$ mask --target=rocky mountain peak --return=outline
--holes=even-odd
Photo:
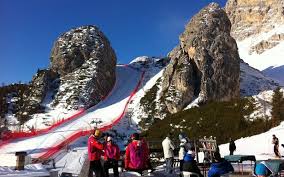
[[[51,69],[57,72],[62,75],[64,75],[73,71],[79,67],[83,65],[83,63],[89,60],[95,60],[101,57],[101,54],[107,52],[105,51],[109,49],[108,56],[113,59],[112,63],[116,63],[116,57],[114,52],[110,46],[108,39],[104,35],[99,29],[98,27],[91,25],[87,26],[84,26],[72,29],[69,31],[62,34],[56,41],[52,49],[50,58],[51,62]]]
[[[195,98],[198,97],[202,97],[202,101],[204,102],[212,100],[219,101],[224,101],[239,97],[239,85],[240,59],[238,53],[238,49],[235,41],[230,35],[231,23],[224,10],[217,3],[211,3],[192,18],[186,26],[185,30],[180,37],[180,45],[175,48],[169,55],[171,61],[165,70],[164,77],[162,84],[162,94],[161,98],[165,100],[165,104],[169,112],[173,113],[181,110]]]
[[[108,40],[98,27],[92,25],[75,28],[62,34],[54,44],[51,54],[51,69],[59,73],[60,75],[60,85],[56,94],[55,97],[54,105],[61,102],[65,102],[68,107],[88,107],[97,103],[110,92],[110,91],[114,85],[116,78],[116,55]]]
[[[267,32],[275,27],[280,24],[284,24],[284,0],[228,0],[225,8],[228,15],[232,23],[232,30],[231,34],[237,41],[242,40],[247,37],[262,32]]]
[[[116,55],[108,40],[98,27],[90,25],[91,26],[84,26],[72,29],[62,34],[55,42],[50,57],[51,61],[50,68],[41,70],[36,73],[23,94],[18,94],[21,100],[21,103],[14,106],[15,110],[12,114],[24,120],[22,123],[28,120],[34,115],[38,113],[43,113],[57,109],[62,111],[76,110],[80,108],[88,108],[96,104],[104,98],[110,92],[114,85],[116,80]]]

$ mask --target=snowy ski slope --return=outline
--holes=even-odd
[[[115,87],[112,92],[108,97],[108,98],[88,110],[82,115],[75,119],[65,123],[62,125],[52,130],[46,134],[26,139],[22,139],[14,141],[0,148],[1,153],[14,153],[18,151],[25,151],[29,154],[34,158],[38,157],[45,152],[48,148],[52,147],[57,144],[69,137],[73,134],[79,131],[85,130],[89,130],[93,128],[90,124],[94,118],[99,118],[102,122],[99,127],[109,124],[115,120],[119,115],[123,114],[125,106],[126,106],[129,98],[138,83],[140,78],[141,72],[137,70],[130,67],[124,66],[117,66],[117,79]]]

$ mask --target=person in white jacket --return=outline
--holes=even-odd
[[[173,151],[175,148],[170,138],[170,134],[163,140],[162,145],[164,154],[164,158],[166,163],[166,173],[171,174],[173,173],[174,155],[174,152]]]
[[[187,135],[182,133],[180,134],[179,135],[180,144],[179,149],[179,156],[180,168],[180,172],[181,172],[184,170],[182,169],[183,165],[184,157],[188,150],[194,147],[192,143],[188,137],[186,136]]]
[[[180,172],[184,171],[182,170],[184,155],[185,157],[186,152],[188,149],[186,145],[187,145],[187,140],[184,138],[180,140],[179,153],[180,168]]]

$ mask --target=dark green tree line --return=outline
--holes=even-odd
[[[272,122],[273,126],[277,126],[281,121],[284,121],[284,102],[283,93],[280,88],[281,87],[277,87],[274,91],[272,101],[272,112],[271,110]]]

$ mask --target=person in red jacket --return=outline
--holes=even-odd
[[[135,134],[131,135],[132,142],[128,144],[127,148],[126,146],[125,161],[125,169],[131,171],[135,171],[141,174],[142,174],[143,170],[147,169],[148,157],[149,151],[147,145],[145,141],[141,141],[138,133],[133,133]]]
[[[103,153],[104,146],[103,145],[103,144],[98,141],[98,139],[100,136],[100,130],[96,129],[98,130],[94,130],[93,134],[89,137],[88,142],[88,156],[90,163],[89,177],[92,177],[94,172],[96,177],[104,177],[104,174],[102,165],[100,160]]]
[[[109,173],[108,170],[113,167],[114,177],[119,177],[118,166],[118,161],[120,158],[120,152],[119,148],[116,144],[112,142],[112,137],[108,136],[107,138],[107,142],[105,147],[104,148],[104,161],[105,159],[104,165],[105,177],[109,177]]]

